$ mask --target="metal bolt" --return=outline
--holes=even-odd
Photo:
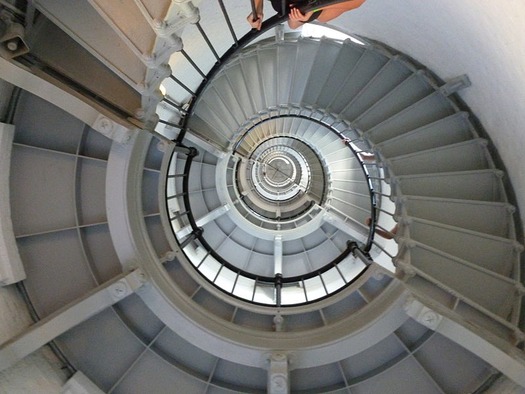
[[[19,49],[18,48],[19,46],[17,40],[9,40],[6,45],[8,50],[12,52],[14,52]]]

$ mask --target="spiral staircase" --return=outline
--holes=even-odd
[[[306,37],[269,28],[250,43],[235,38],[229,51],[216,24],[207,27],[221,39],[206,35],[186,1],[179,2],[190,23],[178,32],[185,47],[168,57],[165,31],[155,43],[160,60],[139,58],[148,84],[140,86],[122,64],[110,58],[112,45],[130,43],[107,3],[96,1],[85,3],[89,19],[114,31],[102,46],[90,41],[91,53],[134,89],[121,88],[123,99],[101,86],[96,94],[141,131],[123,131],[113,120],[90,122],[73,110],[65,111],[27,91],[13,94],[11,128],[2,129],[3,182],[9,185],[12,234],[26,277],[19,287],[38,322],[0,347],[0,366],[5,369],[49,341],[69,379],[63,390],[68,392],[163,393],[303,392],[360,393],[483,393],[499,375],[498,369],[522,385],[525,368],[520,243],[503,171],[497,168],[490,142],[454,93],[470,85],[466,75],[445,82],[400,52],[360,37],[342,39]],[[90,39],[83,27],[75,29],[63,1],[37,1],[40,11],[79,42]],[[202,22],[226,11],[223,2],[200,7]],[[230,11],[232,32],[241,29],[243,9]],[[136,7],[144,15],[165,11]],[[160,97],[155,89],[162,83],[167,92]],[[168,58],[173,74],[164,75]],[[44,22],[38,29],[52,31]],[[204,45],[194,38],[202,33]],[[143,108],[131,115],[133,105]]]

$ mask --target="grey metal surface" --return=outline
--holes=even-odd
[[[466,240],[473,246],[485,239],[498,243],[500,239],[473,234],[472,230],[513,239],[512,222],[507,205],[474,203],[470,200],[506,201],[498,173],[491,171],[470,171],[457,156],[465,151],[441,157],[443,143],[456,144],[466,140],[464,129],[450,137],[438,138],[446,132],[438,126],[440,117],[450,116],[453,111],[447,103],[438,109],[439,95],[428,91],[428,86],[414,77],[414,92],[408,89],[409,81],[391,88],[403,95],[401,99],[380,90],[380,78],[385,77],[385,85],[395,85],[405,77],[406,70],[400,70],[400,75],[389,73],[399,65],[359,47],[356,51],[381,59],[374,68],[363,67],[371,73],[361,86],[355,86],[355,101],[344,113],[369,133],[371,142],[381,142],[385,147],[385,157],[398,157],[398,167],[391,167],[404,195],[410,195],[405,202],[410,215],[461,228],[455,229],[419,220],[406,227],[421,236],[415,240],[435,249],[446,241],[444,261],[442,253],[432,254],[435,266],[427,267],[429,248],[416,248],[410,259],[436,279],[447,283],[452,275],[462,279],[481,272],[459,260],[477,260],[449,239],[461,233],[454,241]],[[28,110],[20,111],[19,127],[28,122],[27,132],[21,131],[15,150],[13,181],[15,224],[25,264],[32,268],[27,284],[40,311],[45,314],[79,294],[83,294],[100,279],[114,275],[121,268],[109,239],[104,205],[105,167],[110,143],[66,117],[49,131],[41,129],[62,115],[52,109],[31,119]],[[138,299],[131,298],[112,310],[108,310],[61,337],[60,341],[71,360],[105,390],[113,388],[115,392],[171,392],[175,386],[186,392],[214,392],[266,390],[266,372],[260,368],[243,367],[202,352],[164,327]],[[419,324],[410,320],[382,342],[349,359],[325,366],[294,371],[291,376],[293,387],[306,392],[336,390],[359,392],[471,392],[488,372],[487,364],[437,334],[432,336]],[[248,109],[238,105],[230,115],[223,118],[224,100],[239,100],[240,94],[220,94],[208,105],[214,116],[210,115],[205,126],[195,120],[193,127],[202,131],[202,136],[215,137],[217,127],[228,129],[238,124],[245,112],[250,116],[262,108],[279,102],[287,93],[280,90],[287,74],[273,75],[276,68],[254,57],[243,61],[242,74],[253,76],[262,95],[246,101]],[[327,64],[311,54],[328,52],[341,59],[361,58],[353,53],[334,50],[347,44],[320,44],[314,41],[302,43],[286,60],[279,50],[270,52],[286,65],[293,56],[299,66],[289,82],[291,102],[328,103],[327,85],[315,72]],[[166,267],[196,304],[218,317],[261,330],[272,331],[272,317],[232,307],[201,287],[174,261]],[[159,176],[159,154],[152,143],[143,175],[142,205],[149,234],[159,256],[169,250],[158,214],[159,206],[156,186]],[[387,285],[371,281],[349,300],[297,317],[288,327],[290,331],[311,329],[356,312]],[[449,283],[458,291],[503,316],[508,314],[511,283],[483,271],[491,287],[490,299],[462,283]],[[218,206],[214,185],[212,165],[204,164],[197,168],[191,186],[196,191],[207,189],[195,206],[204,213]],[[502,274],[510,272],[508,261],[503,259],[509,252],[511,241],[501,239],[502,248],[491,249],[495,254],[478,264]],[[435,152],[435,160],[445,159],[448,173],[436,175],[431,168],[422,169],[412,160],[420,149]],[[233,237],[232,223],[216,222],[213,232],[217,234],[217,246]],[[388,140],[410,130],[419,131],[402,140],[388,152]],[[479,218],[485,214],[499,219],[492,227]],[[271,249],[269,245],[255,243],[252,254]],[[332,76],[344,73],[330,58]],[[273,77],[261,81],[261,68]],[[333,230],[326,226],[318,231],[328,234]],[[226,138],[222,137],[217,145],[226,146]],[[360,114],[353,114],[349,108],[360,108]],[[407,141],[417,141],[411,151],[408,145]],[[306,248],[316,244],[321,237],[316,237]],[[322,245],[317,253],[328,253]],[[44,103],[36,103],[35,108],[44,108]],[[439,210],[446,212],[441,222]],[[459,204],[469,204],[464,211]],[[508,213],[501,219],[501,211]]]

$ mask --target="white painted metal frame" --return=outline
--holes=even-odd
[[[11,166],[11,158],[12,144],[15,131],[15,126],[11,125],[0,123],[0,190],[3,190],[0,194],[0,287],[18,282],[26,278],[26,274],[20,257],[14,234],[13,225],[11,217],[10,188],[9,181]]]

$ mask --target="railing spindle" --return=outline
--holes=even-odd
[[[160,119],[159,118],[159,123],[167,125],[173,127],[181,129],[182,127],[181,125],[177,124],[167,121]]]
[[[196,64],[187,53],[183,48],[180,52],[188,61],[193,67],[202,77],[204,81],[207,81],[207,77],[206,76],[203,72]]]
[[[218,63],[220,63],[220,58],[210,41],[199,22],[198,22],[194,25],[196,25],[200,33],[204,39],[210,49],[215,57]]]
[[[223,0],[218,0],[220,7],[228,27],[236,46],[238,43],[238,39],[236,35],[225,7],[224,4]]]
[[[171,100],[166,97],[164,97],[162,101],[163,101],[177,109],[178,111],[182,113],[186,113],[186,112],[181,105],[178,104]]]
[[[194,92],[186,86],[183,82],[178,79],[173,75],[170,75],[170,78],[175,82],[181,87],[185,90],[193,96],[191,97],[195,97],[195,92]]]

